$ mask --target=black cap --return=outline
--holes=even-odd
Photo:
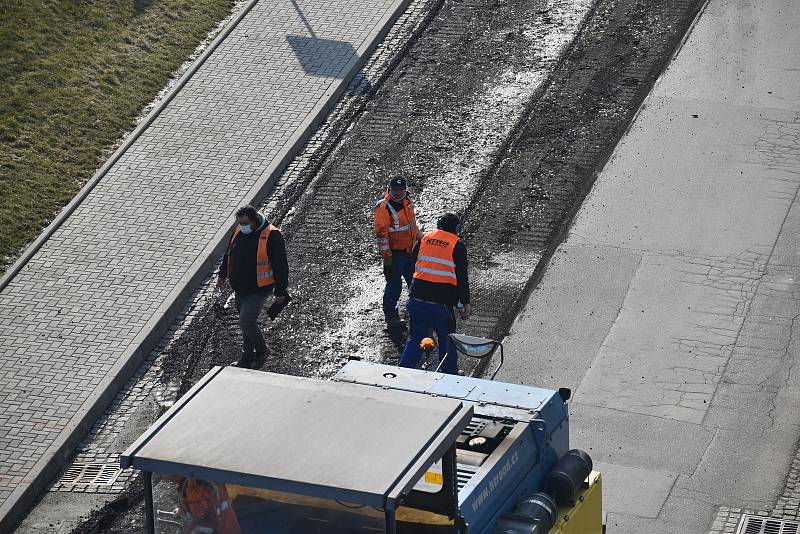
[[[396,177],[389,181],[389,187],[393,189],[407,189],[407,182],[405,178],[400,177]]]

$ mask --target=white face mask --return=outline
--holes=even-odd
[[[248,234],[252,232],[252,230],[251,225],[247,224],[249,225],[240,225],[240,231],[244,234]]]

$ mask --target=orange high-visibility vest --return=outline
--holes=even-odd
[[[184,534],[241,534],[241,528],[230,502],[224,485],[211,482],[206,480],[188,479],[184,478],[180,483],[179,490],[180,499],[183,505]]]
[[[458,235],[438,229],[425,235],[421,240],[413,278],[431,282],[457,285],[457,280],[454,256],[454,249],[459,240]]]
[[[408,197],[402,200],[403,208],[398,212],[390,202],[391,196],[387,192],[383,199],[379,200],[374,208],[374,229],[379,253],[384,256],[391,256],[391,250],[405,250],[410,253],[415,244],[419,234],[413,205]]]
[[[267,250],[267,244],[270,233],[274,230],[278,230],[278,228],[269,223],[261,232],[259,239],[257,253],[256,274],[258,287],[264,287],[276,283]],[[240,233],[240,228],[237,226],[230,242],[228,249],[228,261],[227,270],[229,277],[233,271],[233,259],[230,251],[236,239]]]

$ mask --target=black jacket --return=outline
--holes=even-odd
[[[288,264],[285,247],[285,241],[280,231],[274,230],[270,233],[267,243],[267,253],[273,270],[274,284],[263,287],[258,287],[256,273],[257,252],[260,233],[265,230],[268,222],[265,217],[259,229],[247,234],[240,232],[233,244],[226,252],[220,268],[219,276],[223,278],[228,277],[232,288],[241,295],[245,295],[257,292],[273,292],[278,296],[285,296],[288,283]],[[228,258],[229,254],[233,257],[233,272],[228,274]]]
[[[460,239],[455,246],[453,252],[457,281],[457,287],[451,284],[426,281],[414,278],[410,290],[410,297],[425,301],[455,306],[459,301],[463,304],[470,304],[470,293],[468,273],[467,248]],[[417,241],[412,251],[413,262],[417,261],[421,241]]]

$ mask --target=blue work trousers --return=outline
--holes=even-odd
[[[420,343],[423,338],[428,336],[431,329],[437,333],[439,360],[444,361],[439,371],[451,374],[457,374],[457,357],[456,352],[449,339],[449,334],[453,332],[454,326],[454,318],[451,306],[443,304],[434,304],[410,298],[407,305],[410,321],[410,327],[409,336],[399,364],[401,367],[418,368],[422,354]]]
[[[403,279],[409,287],[413,279],[415,265],[411,255],[402,251],[400,252],[394,251],[392,256],[393,262],[393,270],[391,278],[387,280],[385,287],[383,298],[383,312],[386,320],[397,313],[397,304],[402,292],[402,285]]]

